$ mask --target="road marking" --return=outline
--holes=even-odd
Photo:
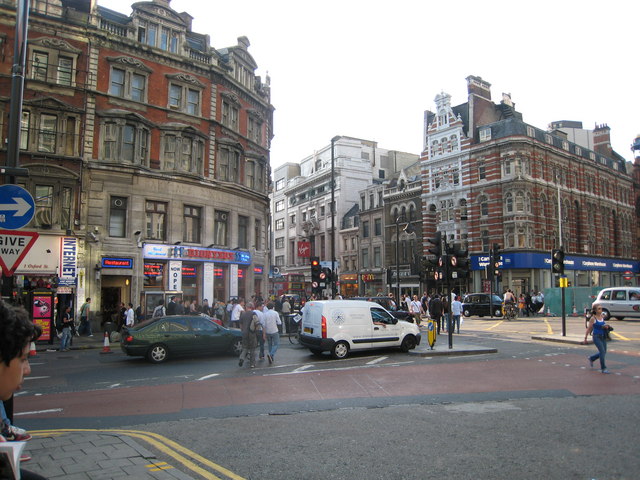
[[[37,411],[23,412],[14,412],[15,417],[16,416],[35,415],[45,413],[54,413],[63,411],[63,409],[61,408],[57,408],[55,409],[50,409]]]
[[[386,357],[380,357],[371,361],[366,363],[368,365],[373,365],[380,362],[385,360],[389,358],[389,357],[384,356]]]
[[[613,335],[614,335],[617,339],[629,341],[630,339],[625,337],[614,331],[609,333]]]
[[[394,367],[402,365],[410,364],[414,364],[416,361],[408,361],[404,362],[396,362],[388,364],[380,365],[360,365],[354,366],[340,367],[321,369],[309,370],[297,369],[293,371],[287,372],[273,373],[263,375],[265,376],[277,376],[298,374],[315,373],[338,371],[352,370],[364,368]],[[429,359],[432,357],[424,357],[424,359]],[[315,365],[311,365],[308,367],[312,367]]]
[[[298,373],[313,367],[315,366],[312,364],[306,364],[308,365],[304,365],[294,370],[292,373]]]
[[[201,377],[196,380],[196,381],[200,381],[209,379],[220,375],[217,373],[214,374],[212,374]]]
[[[549,334],[553,334],[553,330],[549,321],[545,318],[544,321],[547,326],[547,333]]]
[[[108,388],[115,388],[121,386],[121,384],[120,383],[116,383],[116,384],[109,385]]]
[[[221,480],[221,478],[199,466],[202,465],[206,466],[228,478],[234,480],[246,480],[246,479],[175,442],[161,435],[151,432],[132,430],[108,429],[61,429],[59,430],[47,430],[29,431],[33,436],[44,437],[44,436],[53,435],[71,434],[79,432],[87,432],[108,433],[125,435],[139,439],[144,441],[156,448],[164,454],[172,458],[203,478],[207,480]]]
[[[486,329],[487,330],[492,330],[492,329],[497,327],[503,323],[504,323],[504,321],[500,321],[498,322],[494,325]]]
[[[23,378],[25,379],[23,380],[30,380],[45,379],[52,378],[49,376],[28,376]]]
[[[165,462],[156,462],[158,463],[153,463],[145,465],[146,467],[150,469],[150,471],[155,472],[164,470],[173,469],[174,467],[170,465]]]

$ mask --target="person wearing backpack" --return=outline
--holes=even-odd
[[[164,300],[162,299],[160,300],[159,300],[158,304],[155,308],[152,314],[152,318],[156,318],[165,316],[166,314],[166,310],[164,304]]]

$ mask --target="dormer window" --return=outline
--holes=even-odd
[[[178,53],[179,36],[179,32],[172,28],[152,22],[144,20],[140,20],[138,26],[138,41],[153,47],[156,47],[169,52],[174,53]]]
[[[486,141],[491,140],[491,128],[481,128],[479,134],[479,141],[482,142]]]

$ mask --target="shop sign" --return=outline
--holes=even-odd
[[[375,281],[375,274],[363,274],[361,275],[363,282],[370,282]]]
[[[196,267],[190,266],[183,266],[182,269],[182,275],[185,277],[196,277],[197,275],[197,271]]]
[[[250,252],[239,250],[225,250],[209,248],[195,247],[188,247],[158,244],[145,244],[143,248],[143,257],[146,259],[171,260],[182,260],[196,262],[208,262],[236,264],[250,264],[252,260]]]
[[[298,241],[297,247],[298,257],[305,258],[309,258],[311,254],[311,243],[307,241]]]
[[[163,264],[157,264],[145,263],[144,266],[144,275],[147,276],[153,276],[155,277],[162,276],[163,272]]]
[[[170,261],[168,266],[169,272],[169,290],[176,291],[182,291],[182,261]]]
[[[263,266],[255,266],[253,270],[255,275],[262,275],[263,273]]]
[[[118,268],[133,269],[133,259],[129,258],[104,257],[103,257],[101,264],[102,268]]]
[[[75,285],[77,276],[77,255],[78,245],[77,238],[73,237],[62,237],[60,240],[60,258],[58,275],[59,279],[58,285]],[[57,292],[61,292],[59,288]]]
[[[344,275],[340,275],[340,280],[344,282],[357,282],[357,274],[342,274]]]

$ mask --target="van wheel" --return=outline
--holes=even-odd
[[[347,342],[343,341],[339,341],[332,347],[331,354],[334,359],[342,359],[346,358],[349,352],[349,346]]]
[[[407,335],[403,340],[400,348],[402,352],[406,353],[415,348],[417,344],[416,339],[413,335]]]

